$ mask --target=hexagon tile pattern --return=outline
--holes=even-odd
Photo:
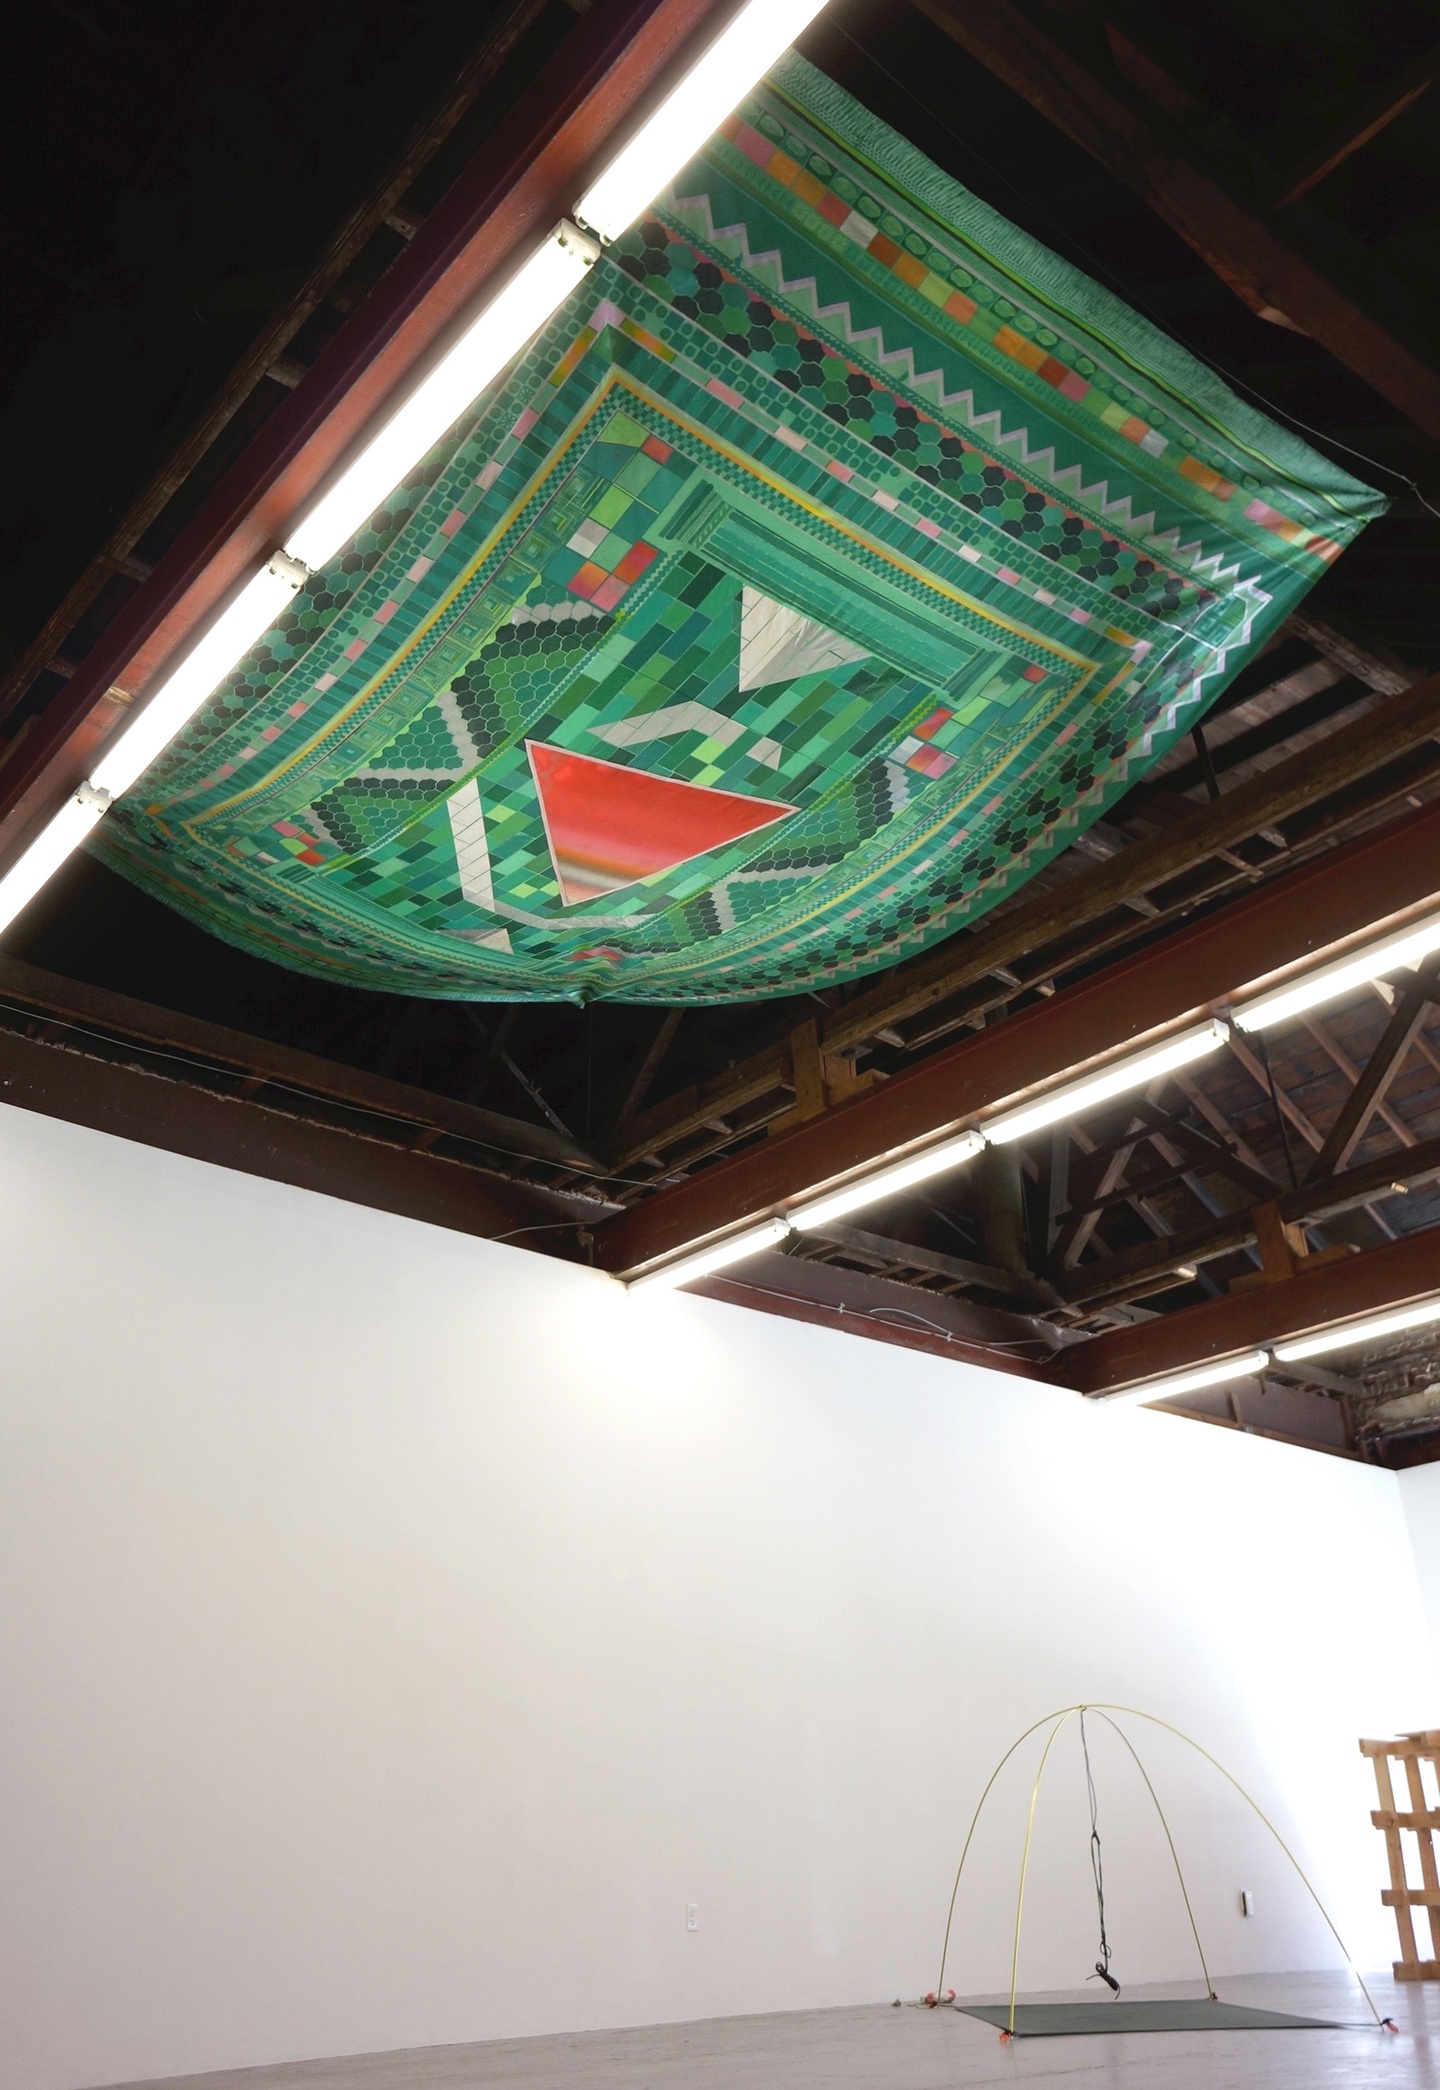
[[[1234,397],[1175,344],[954,183],[793,54],[738,111],[336,563],[305,586],[286,615],[102,826],[91,844],[106,862],[224,938],[298,970],[373,988],[454,999],[718,1002],[788,994],[857,979],[973,922],[1104,810],[1206,706],[1384,501]]]

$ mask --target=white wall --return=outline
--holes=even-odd
[[[1432,1643],[1440,1662],[1440,1463],[1407,1469],[1399,1475],[1400,1489]],[[1440,1694],[1411,1725],[1440,1726]]]
[[[1434,1679],[1413,1664],[1421,1609],[1394,1475],[1146,1412],[1103,1413],[1062,1392],[694,1299],[634,1300],[593,1274],[0,1108],[0,2083],[32,2090],[364,2049],[915,1994],[930,1984],[963,1824],[994,1759],[1025,1724],[1082,1696],[1145,1707],[1205,1741],[1275,1813],[1365,1959],[1391,1957],[1358,1737],[1434,1717]],[[1172,1816],[1217,1970],[1332,1964],[1331,1946],[1240,1803],[1178,1745],[1133,1729]],[[1177,1894],[1135,1777],[1103,1730],[1095,1739],[1119,1972],[1137,1982],[1191,1971]],[[1095,1952],[1075,1746],[1065,1735],[1042,1801],[1021,1985],[1078,1984]],[[949,1975],[963,1991],[1002,1986],[1031,1747],[979,1839]],[[1235,1913],[1241,1885],[1260,1895],[1254,1922]]]

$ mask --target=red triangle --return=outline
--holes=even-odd
[[[575,906],[676,866],[779,821],[796,810],[793,806],[685,783],[539,743],[526,742],[552,858],[566,906]]]

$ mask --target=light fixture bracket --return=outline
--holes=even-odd
[[[556,226],[551,238],[562,247],[573,252],[588,266],[593,266],[600,258],[607,243],[603,236],[583,226],[583,221],[577,223],[577,218],[562,218]]]
[[[286,581],[298,592],[313,576],[312,569],[301,559],[281,547],[272,553],[268,563],[268,571],[276,578]]]

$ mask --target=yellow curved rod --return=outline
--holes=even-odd
[[[1034,1781],[1028,1815],[1018,1890],[1013,1940],[1009,2003],[1008,2032],[1013,2037],[1014,2032],[1018,1962],[1024,1896],[1036,1809],[1041,1782],[1051,1748],[1068,1719],[1086,1708],[1076,1707],[1068,1710],[1058,1721],[1047,1738]]]
[[[947,1918],[937,1998],[943,1993],[944,1970],[960,1879],[981,1811],[1002,1769],[1022,1743],[1041,1728],[1054,1722],[1043,1752],[1031,1798],[1017,1904],[1008,2029],[1013,2036],[1020,1927],[1026,1871],[1040,1781],[1050,1749],[1062,1725],[1079,1712],[1094,1711],[1106,1717],[1117,1713],[1146,1720],[1193,1747],[1242,1797],[1276,1841],[1320,1913],[1363,1994],[1378,2027],[1385,2024],[1364,1981],[1337,1928],[1297,1859],[1263,1809],[1225,1766],[1192,1737],[1170,1723],[1136,1708],[1110,1703],[1086,1703],[1053,1710],[1027,1728],[1005,1752],[987,1782],[974,1813],[960,1859]],[[1197,1947],[1201,1944],[1169,1829],[1145,1769],[1119,1726],[1110,1721],[1130,1749],[1159,1811],[1180,1881]]]
[[[1024,1731],[1006,1751],[988,1779],[972,1816],[958,1866],[947,1915],[939,1974],[935,1993],[937,2000],[944,1994],[944,1977],[955,1904],[964,1867],[979,1818],[993,1786],[1009,1759],[1028,1738],[1051,1720],[1065,1717],[1071,1708],[1064,1713],[1046,1715]]]
[[[1093,1709],[1102,1713],[1117,1712],[1144,1719],[1186,1742],[1226,1779],[1252,1809],[1282,1850],[1320,1913],[1362,1992],[1379,2028],[1385,2024],[1365,1983],[1337,1928],[1316,1891],[1288,1845],[1260,1806],[1226,1767],[1191,1737],[1169,1723],[1138,1709],[1115,1705],[1098,1705]]]

